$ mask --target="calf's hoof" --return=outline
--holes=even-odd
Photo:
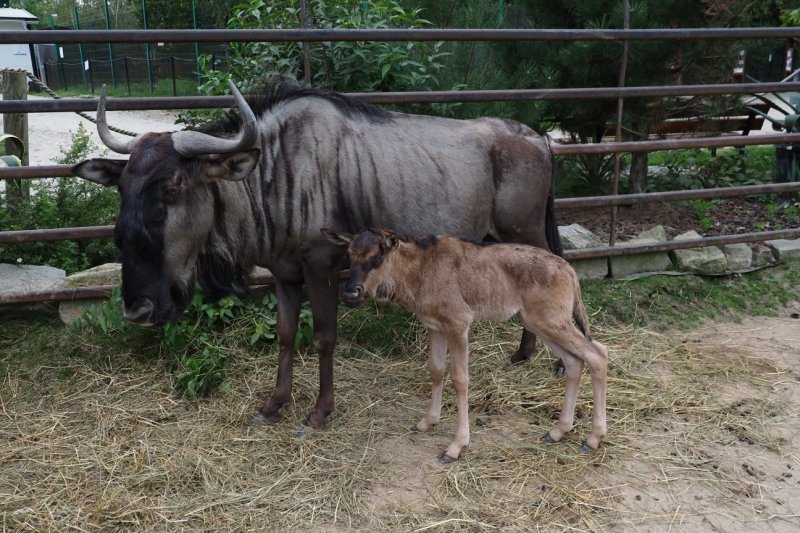
[[[554,444],[558,442],[552,438],[549,433],[546,433],[541,437],[540,442],[544,444]]]
[[[580,453],[583,454],[587,455],[595,453],[597,450],[596,448],[592,448],[588,443],[589,442],[584,441],[581,445],[579,449]]]
[[[457,460],[457,458],[450,457],[447,453],[447,451],[443,451],[438,457],[441,464],[449,464]]]
[[[252,423],[257,426],[271,426],[277,424],[280,420],[280,416],[276,414],[268,416],[258,411],[252,418]]]

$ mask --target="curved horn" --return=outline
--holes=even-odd
[[[177,152],[187,157],[206,154],[217,154],[230,153],[250,149],[255,145],[258,137],[258,130],[254,113],[242,95],[233,82],[229,80],[229,86],[243,119],[242,129],[238,137],[233,139],[224,139],[194,131],[181,131],[172,134],[173,144]]]
[[[98,134],[102,142],[111,150],[117,153],[124,154],[130,154],[137,140],[137,137],[127,141],[117,138],[110,130],[106,121],[106,109],[107,85],[103,84],[98,105],[96,119]]]

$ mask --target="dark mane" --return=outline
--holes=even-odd
[[[250,94],[245,97],[257,117],[272,109],[278,104],[308,97],[315,97],[325,99],[334,105],[340,112],[349,117],[363,117],[370,121],[383,122],[389,121],[391,117],[389,112],[355,98],[336,92],[303,85],[295,82],[282,81],[268,87],[263,94],[257,95]],[[234,134],[238,131],[242,123],[240,113],[229,109],[221,119],[195,127],[197,131],[210,134]]]

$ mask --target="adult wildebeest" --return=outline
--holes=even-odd
[[[126,318],[149,325],[173,319],[183,311],[197,282],[211,299],[241,288],[254,264],[268,268],[277,280],[279,360],[276,388],[255,419],[265,424],[278,419],[280,409],[290,400],[294,344],[302,295],[302,283],[306,284],[314,321],[314,342],[319,355],[320,388],[316,404],[304,423],[320,428],[334,407],[332,352],[335,344],[339,270],[346,267],[344,250],[327,242],[318,232],[325,226],[340,232],[354,232],[368,226],[388,227],[407,233],[448,233],[468,238],[520,242],[561,251],[554,214],[551,154],[545,139],[520,123],[497,119],[458,120],[389,112],[331,92],[285,84],[247,102],[231,82],[230,86],[241,115],[192,131],[149,133],[124,141],[111,134],[105,121],[105,90],[98,103],[98,133],[108,149],[130,155],[129,160],[91,159],[73,167],[76,175],[120,190],[121,206],[114,234],[122,259],[122,292]],[[536,337],[526,332],[514,360],[524,359],[532,348]]]
[[[560,357],[565,367],[566,387],[564,403],[558,422],[542,439],[546,442],[557,442],[572,429],[577,395],[584,363],[590,368],[594,402],[591,434],[581,448],[586,452],[596,450],[606,432],[606,394],[607,348],[590,337],[588,320],[581,298],[578,276],[566,260],[542,249],[516,244],[479,244],[450,237],[403,238],[388,230],[365,230],[351,238],[323,228],[323,233],[331,242],[348,250],[350,273],[343,290],[343,301],[358,306],[367,296],[399,303],[415,314],[429,331],[429,364],[433,385],[429,412],[414,427],[420,431],[426,431],[439,422],[446,353],[451,355],[451,377],[457,398],[457,430],[454,440],[439,458],[444,462],[455,460],[470,441],[468,405],[468,335],[470,326],[474,320],[505,321],[518,314],[526,329],[535,332],[551,350]]]

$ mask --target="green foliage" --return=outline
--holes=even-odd
[[[199,288],[193,296],[181,319],[174,323],[167,323],[161,328],[160,347],[162,352],[172,364],[175,374],[175,388],[192,399],[220,390],[224,392],[227,388],[226,377],[226,368],[231,351],[243,344],[250,350],[263,345],[271,345],[276,341],[277,301],[275,293],[268,293],[261,298],[247,298],[225,297],[214,303],[205,302]],[[106,335],[123,337],[132,326],[122,317],[122,303],[119,291],[115,291],[110,299],[98,308],[94,306],[76,323],[76,327],[99,331]],[[302,307],[296,340],[296,348],[300,349],[310,344],[313,336],[313,325],[310,308]]]
[[[705,149],[673,151],[651,154],[650,163],[664,168],[666,172],[651,177],[647,189],[659,191],[668,190],[698,189],[733,186],[755,185],[772,182],[775,175],[775,147],[747,147],[743,150],[731,148],[718,150],[716,155]]]
[[[712,227],[714,222],[710,216],[710,214],[713,203],[712,201],[699,199],[689,200],[689,204],[694,211],[701,228],[703,231],[707,231]]]
[[[112,291],[110,298],[99,305],[95,304],[89,307],[78,320],[72,322],[71,327],[77,330],[86,327],[94,329],[98,329],[105,335],[109,335],[124,330],[127,324],[123,314],[122,299],[119,287],[115,287]]]
[[[20,230],[107,225],[114,223],[119,203],[117,192],[79,178],[60,178],[53,183],[48,180],[39,180],[31,185],[30,199],[20,205],[9,206],[5,197],[0,203],[0,227],[9,230]],[[0,262],[19,262],[29,264],[45,264],[61,268],[69,273],[82,270],[95,265],[115,260],[118,254],[111,241],[105,240],[38,242],[0,245]],[[62,154],[56,163],[71,164],[84,160],[95,147],[88,132],[81,124],[73,134],[70,146],[61,150]]]
[[[311,68],[314,85],[340,91],[388,91],[423,90],[435,87],[437,83],[436,74],[442,67],[441,43],[411,42],[366,42],[344,41],[311,43]],[[221,94],[227,91],[227,79],[233,79],[245,90],[252,90],[262,87],[267,80],[276,76],[303,79],[303,51],[301,43],[260,42],[256,43],[230,43],[228,61],[223,70],[211,71],[209,56],[201,57],[201,68],[206,79],[200,89],[206,94]],[[376,0],[368,2],[309,0],[310,27],[324,29],[357,29],[418,28],[428,26],[429,22],[419,17],[420,9],[406,7],[398,0]],[[228,24],[229,28],[245,29],[256,28],[295,29],[301,26],[298,4],[293,0],[248,0],[235,7]]]
[[[715,277],[685,276],[652,276],[630,281],[609,280],[582,282],[582,292],[587,308],[598,312],[591,320],[604,320],[650,328],[661,331],[673,329],[686,329],[697,326],[703,321],[725,316],[776,316],[779,309],[797,298],[796,288],[800,280],[800,262],[789,262],[778,268],[765,269],[747,274]]]

